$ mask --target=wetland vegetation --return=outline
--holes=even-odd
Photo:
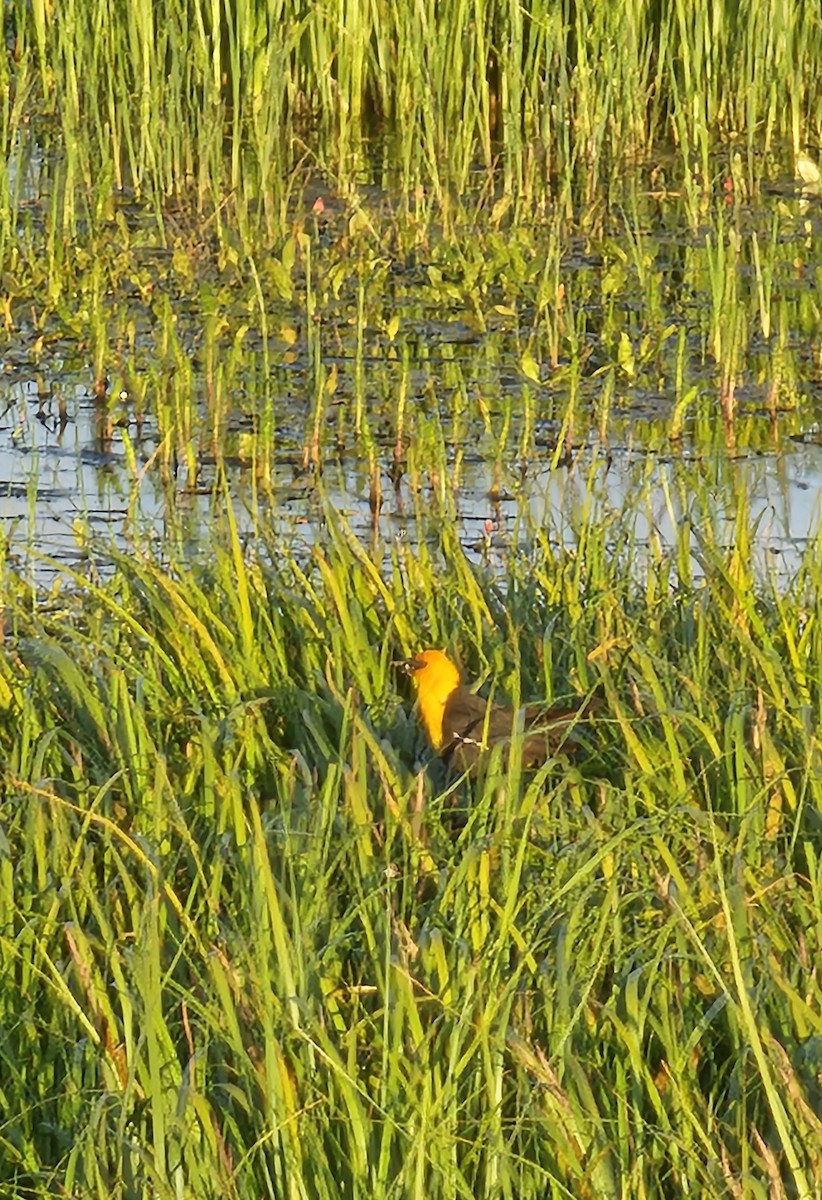
[[[822,220],[819,205],[822,21],[802,0],[684,3],[361,1],[6,2],[0,88],[0,1195],[11,1198],[434,1197],[819,1197],[822,1193],[822,772],[822,535],[819,531]],[[393,660],[427,646],[446,647],[495,699],[556,701],[598,689],[604,700],[587,753],[522,775],[494,761],[477,784],[445,778],[430,757]]]

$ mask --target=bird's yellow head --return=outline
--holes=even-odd
[[[443,741],[443,716],[447,700],[460,684],[460,673],[445,653],[437,650],[426,650],[401,664],[403,670],[411,676],[417,689],[421,715],[433,748],[437,751],[441,749]]]

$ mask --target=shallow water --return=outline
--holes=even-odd
[[[305,277],[293,268],[293,298],[270,301],[266,348],[244,298],[208,269],[195,302],[174,297],[168,251],[140,249],[140,270],[156,269],[167,295],[135,286],[110,299],[109,336],[127,327],[129,347],[112,354],[107,393],[97,397],[87,342],[52,315],[41,329],[20,312],[0,360],[0,524],[12,560],[37,580],[87,563],[90,541],[98,564],[109,546],[162,545],[172,537],[194,546],[224,503],[216,483],[223,468],[245,537],[252,537],[261,513],[289,541],[307,547],[323,536],[320,491],[363,538],[421,540],[444,515],[453,515],[468,553],[489,562],[544,528],[557,544],[573,545],[581,523],[612,524],[614,554],[630,544],[633,561],[673,550],[686,519],[721,546],[733,541],[741,496],[746,499],[758,570],[788,579],[818,532],[822,478],[822,386],[816,268],[822,237],[821,212],[784,180],[761,194],[756,210],[707,199],[705,229],[688,225],[677,193],[640,196],[630,231],[621,210],[602,219],[596,235],[571,237],[557,267],[559,328],[574,328],[552,351],[534,302],[551,236],[550,219],[523,239],[488,236],[488,280],[466,284],[467,258],[438,247],[396,258],[357,310],[360,265],[345,273],[345,206],[328,204],[315,228],[317,255],[329,253],[328,278],[343,281],[323,290],[321,265],[314,291],[323,301],[320,335],[305,320]],[[714,358],[732,318],[744,333],[745,358],[735,363],[736,412],[732,430],[720,416],[720,373]],[[360,421],[363,415],[380,470],[382,504],[375,518]],[[570,461],[557,451],[570,403],[574,416]],[[716,237],[736,249],[733,269],[716,267]],[[392,466],[398,437],[403,471],[395,487]],[[230,366],[238,324],[245,328],[241,353]],[[397,427],[398,396],[407,401],[402,429]],[[315,422],[316,395],[328,400]],[[223,331],[208,340],[212,317]],[[697,536],[691,569],[700,571]],[[718,298],[719,283],[735,295]]]
[[[704,528],[707,515],[688,501],[691,489],[710,496],[712,536],[717,546],[733,545],[738,497],[744,492],[755,537],[755,562],[760,573],[791,577],[819,531],[822,508],[822,448],[811,428],[806,438],[789,439],[779,451],[700,451],[693,445],[679,444],[674,451],[642,446],[641,438],[605,447],[594,438],[577,450],[571,463],[553,467],[544,461],[504,462],[496,470],[478,455],[450,475],[444,492],[469,556],[492,563],[541,528],[555,544],[573,546],[584,522],[613,524],[613,552],[620,553],[630,535],[635,564],[641,566],[645,556],[673,552],[684,519]],[[208,466],[197,489],[167,485],[149,463],[156,444],[147,421],[138,437],[135,427],[124,426],[132,439],[141,476],[138,484],[128,464],[122,428],[101,426],[97,404],[76,386],[67,408],[74,414],[62,427],[40,417],[36,381],[28,381],[0,421],[0,527],[8,539],[11,558],[41,581],[65,567],[83,570],[91,538],[98,563],[105,558],[105,546],[147,541],[159,548],[168,534],[172,508],[175,530],[184,529],[194,545],[223,503],[214,493],[215,471]],[[351,456],[328,464],[319,478],[296,467],[293,453],[276,467],[269,490],[253,489],[250,469],[234,461],[225,465],[241,532],[250,537],[261,516],[286,539],[308,548],[321,533],[322,518],[319,491],[364,540],[402,538],[413,546],[439,518],[430,483],[423,482],[416,498],[407,475],[395,489],[385,469],[380,514],[371,513],[367,465]],[[697,577],[701,570],[696,553],[691,568]]]

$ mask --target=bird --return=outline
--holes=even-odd
[[[495,744],[508,742],[512,739],[516,713],[509,707],[489,703],[463,684],[458,668],[442,650],[429,649],[394,664],[413,680],[418,695],[421,717],[433,749],[449,767],[474,774],[485,751]],[[523,769],[538,767],[561,749],[572,752],[573,746],[566,741],[570,728],[599,705],[598,698],[591,696],[570,708],[527,706],[524,711],[521,757]]]

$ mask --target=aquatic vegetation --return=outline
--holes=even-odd
[[[256,554],[243,553],[229,503],[202,556],[119,555],[107,580],[82,579],[39,604],[6,573],[0,684],[3,862],[4,1185],[14,1194],[45,1195],[56,1178],[82,1196],[170,1189],[178,1176],[195,1196],[299,1188],[308,1196],[378,1194],[424,1185],[426,1194],[542,1192],[552,1179],[572,1193],[621,1194],[628,1185],[658,1195],[661,1178],[719,1197],[742,1170],[794,1179],[800,1195],[818,1175],[816,1024],[822,877],[819,870],[820,570],[816,545],[787,591],[757,581],[743,512],[730,548],[681,525],[676,552],[649,556],[647,573],[632,578],[599,522],[578,531],[583,552],[555,550],[533,529],[529,551],[507,555],[492,569],[471,565],[447,523],[435,543],[365,548],[329,508],[326,540],[300,556],[260,526]],[[437,778],[390,661],[421,641],[454,646],[501,700],[603,686],[596,756],[524,779],[490,769],[460,832],[440,820],[454,802]]]
[[[65,173],[57,203],[65,230],[110,217],[118,190],[126,189],[153,207],[158,223],[173,228],[166,200],[190,201],[212,217],[208,232],[230,254],[235,229],[245,249],[262,232],[283,231],[296,166],[307,161],[345,193],[363,180],[408,198],[409,210],[421,220],[470,188],[471,175],[501,166],[500,177],[486,173],[487,208],[498,223],[512,210],[519,220],[551,196],[563,207],[609,193],[624,162],[653,161],[672,140],[692,203],[712,176],[711,155],[723,138],[739,148],[738,179],[753,190],[761,174],[759,156],[787,140],[796,155],[820,142],[820,98],[817,72],[822,36],[815,10],[802,2],[715,3],[709,9],[639,0],[607,8],[590,0],[561,6],[541,0],[524,7],[497,0],[373,4],[360,0],[344,5],[234,0],[217,6],[197,0],[139,0],[127,6],[16,0],[5,9],[9,54],[2,67],[11,92],[2,114],[7,144],[17,155],[5,185],[18,195],[33,153],[32,133],[46,153],[65,152]]]
[[[820,419],[819,172],[821,23],[806,2],[684,5],[427,0],[410,4],[170,0],[110,4],[9,0],[0,68],[0,517],[0,1190],[4,1197],[273,1197],[818,1196],[820,1164],[822,557],[814,494]],[[392,662],[426,645],[449,650],[496,704],[598,694],[597,738],[529,773],[494,749],[479,780],[449,778],[432,755]]]

